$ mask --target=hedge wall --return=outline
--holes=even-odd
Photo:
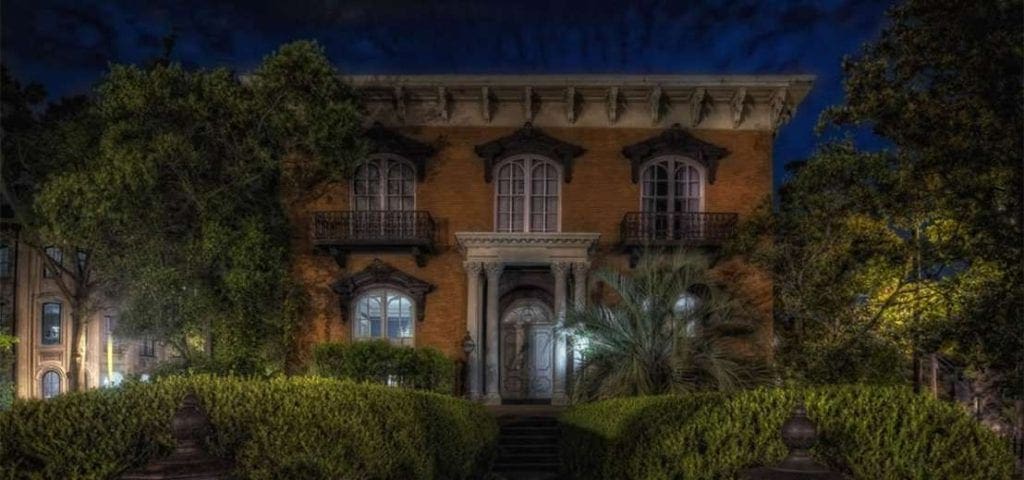
[[[9,412],[0,413],[0,478],[44,478],[105,479],[142,464],[153,455],[167,453],[171,449],[170,418],[188,389],[196,392],[209,415],[215,432],[210,445],[211,452],[235,460],[239,477],[253,479],[316,478],[417,479],[474,479],[487,470],[493,457],[497,433],[496,422],[482,407],[450,396],[329,379],[307,377],[264,381],[199,376],[166,378],[156,383],[64,395],[48,401],[18,401]]]
[[[410,347],[393,345],[385,340],[350,342],[329,342],[316,345],[313,352],[313,367],[316,374],[329,377],[349,379],[360,382],[371,382],[385,384],[392,382],[403,387],[428,390],[439,393],[452,394],[456,375],[456,363],[437,350],[429,347]]]
[[[932,479],[945,478],[989,480],[1010,479],[1014,474],[1014,460],[1008,444],[983,427],[955,405],[939,402],[900,387],[836,386],[804,390],[762,389],[733,394],[707,393],[684,396],[660,396],[612,400],[578,406],[563,414],[562,454],[566,477],[582,479],[709,479],[732,478],[743,469],[760,465],[772,465],[785,457],[787,450],[781,441],[780,428],[799,396],[803,395],[809,414],[819,427],[819,443],[814,452],[822,462],[856,479]]]

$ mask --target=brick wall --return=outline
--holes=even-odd
[[[329,185],[322,196],[294,210],[295,239],[298,254],[294,267],[297,278],[306,286],[311,302],[304,345],[348,338],[352,328],[329,285],[344,276],[360,271],[376,257],[437,287],[427,297],[424,321],[416,324],[416,345],[436,347],[452,357],[462,356],[461,343],[465,330],[466,304],[466,276],[462,266],[462,257],[455,244],[454,233],[466,231],[493,231],[494,184],[484,182],[483,161],[476,156],[472,147],[511,133],[514,129],[478,127],[423,127],[402,129],[403,134],[438,146],[438,154],[428,162],[426,180],[417,185],[416,209],[429,211],[438,223],[438,253],[429,257],[427,265],[419,268],[409,253],[384,252],[351,254],[344,271],[328,256],[314,254],[310,241],[310,212],[317,210],[343,210],[349,208],[348,185]],[[543,131],[561,140],[582,146],[587,152],[575,160],[572,183],[562,184],[562,232],[597,232],[602,235],[594,267],[628,268],[626,257],[614,250],[619,234],[619,225],[625,212],[639,210],[639,186],[631,182],[629,161],[620,154],[623,147],[661,133],[656,129],[596,128],[548,128]],[[749,213],[772,191],[771,153],[772,137],[769,132],[698,130],[693,136],[725,148],[730,152],[719,164],[716,182],[706,187],[706,211]],[[722,278],[750,297],[768,319],[771,311],[771,285],[764,276],[737,262],[724,262],[719,268]],[[766,322],[766,333],[770,335],[770,322]]]

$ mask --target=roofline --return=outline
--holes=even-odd
[[[391,74],[342,75],[343,79],[355,86],[390,85],[421,86],[435,86],[439,84],[472,86],[529,85],[538,87],[549,86],[723,86],[811,86],[816,79],[816,75],[806,74],[780,75],[631,75],[609,74],[560,74],[514,75],[467,74],[413,75]]]

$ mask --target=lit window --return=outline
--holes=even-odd
[[[5,244],[0,244],[0,278],[6,278],[10,276],[12,272],[11,255],[11,250],[9,246]]]
[[[355,338],[360,339],[386,339],[394,343],[411,346],[414,332],[413,311],[413,303],[409,297],[397,291],[388,289],[376,289],[360,296],[355,303]]]
[[[62,250],[58,247],[53,246],[49,246],[44,249],[45,254],[58,265],[62,264],[63,258]],[[56,276],[57,272],[50,267],[50,262],[46,261],[44,264],[43,274],[44,278],[51,278]]]
[[[49,399],[58,395],[61,393],[61,385],[60,374],[54,370],[50,370],[45,372],[42,378],[41,387],[41,391],[43,399]]]
[[[60,343],[61,329],[61,303],[44,303],[42,306],[41,331],[42,345],[55,345]]]
[[[496,191],[496,232],[556,232],[559,228],[559,189],[561,177],[559,169],[550,161],[537,157],[524,157],[505,162],[498,167]]]

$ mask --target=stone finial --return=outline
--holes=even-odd
[[[784,423],[781,429],[782,438],[784,443],[790,450],[788,456],[778,466],[757,468],[745,471],[740,478],[748,480],[794,480],[798,479],[815,480],[843,480],[843,476],[837,473],[832,472],[826,467],[814,461],[809,452],[812,447],[817,443],[817,430],[815,424],[807,417],[805,408],[802,402],[798,402],[790,416]]]
[[[211,426],[207,415],[201,408],[197,397],[190,392],[183,400],[171,421],[172,436],[175,440],[175,449],[168,457],[154,460],[144,467],[127,473],[120,478],[124,480],[169,480],[173,479],[218,480],[230,478],[232,470],[230,463],[208,454],[203,448],[203,441],[211,433]]]

